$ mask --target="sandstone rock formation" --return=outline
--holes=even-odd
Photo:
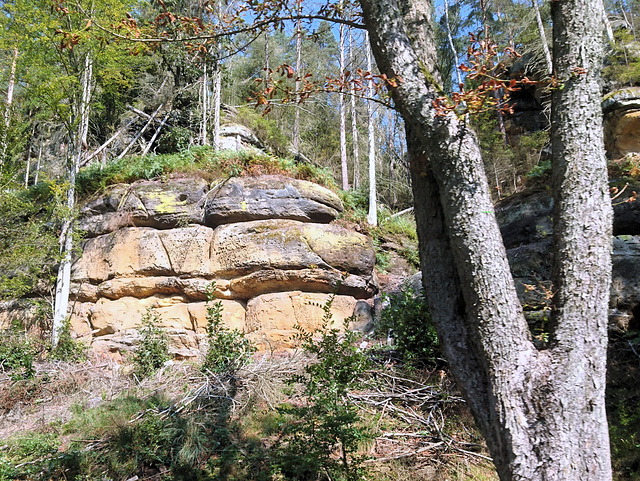
[[[330,223],[343,209],[340,199],[331,191],[310,182],[274,176],[234,178],[210,187],[201,179],[181,178],[113,186],[85,204],[80,213],[80,225],[86,234],[81,256],[74,262],[72,272],[72,325],[76,334],[92,338],[94,346],[112,351],[131,349],[137,339],[137,327],[147,309],[153,309],[160,317],[163,326],[171,336],[173,354],[184,357],[197,355],[206,324],[206,299],[211,283],[215,281],[214,296],[223,301],[223,319],[227,325],[244,331],[264,349],[290,347],[294,323],[309,329],[317,328],[324,312],[322,308],[338,284],[339,290],[332,307],[337,327],[353,313],[359,299],[369,299],[378,291],[374,271],[375,257],[371,240],[361,234]],[[360,319],[359,325],[364,328],[368,321]]]
[[[551,293],[551,273],[553,261],[552,243],[553,225],[553,202],[549,192],[545,189],[520,193],[496,205],[496,214],[501,230],[518,293],[528,318],[533,321],[539,320],[549,314],[544,310],[549,307],[548,297]],[[631,322],[640,322],[640,202],[632,200],[632,191],[640,191],[640,184],[629,188],[614,201],[613,248],[612,254],[613,270],[610,305],[610,322],[612,328],[626,330]]]
[[[603,104],[605,139],[605,144],[608,154],[613,158],[623,157],[629,154],[640,154],[640,87],[630,87],[609,93],[604,99]]]

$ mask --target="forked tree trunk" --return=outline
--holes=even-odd
[[[600,96],[597,81],[602,57],[600,0],[568,0],[553,2],[555,69],[564,87],[553,92],[553,123],[556,268],[555,324],[549,347],[541,351],[534,346],[514,285],[493,206],[476,137],[456,116],[437,117],[432,101],[439,95],[428,72],[436,72],[430,6],[421,0],[360,0],[378,66],[385,75],[402,79],[392,91],[394,102],[404,118],[411,166],[425,292],[445,355],[485,439],[502,481],[606,481],[612,478],[604,403],[607,310],[611,269],[611,206],[608,196],[601,123]]]
[[[67,178],[66,207],[63,217],[63,223],[59,239],[61,256],[56,283],[54,307],[54,315],[52,323],[52,347],[56,347],[65,323],[67,315],[70,288],[71,266],[73,247],[73,227],[75,204],[75,190],[76,174],[79,169],[83,154],[86,150],[88,133],[89,117],[89,110],[93,77],[93,60],[87,52],[82,79],[82,91],[79,105],[76,111],[78,118],[78,130],[70,133],[69,152],[67,156]]]

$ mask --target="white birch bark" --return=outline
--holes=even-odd
[[[296,78],[295,82],[296,100],[300,89],[302,71],[301,73],[302,65],[301,57],[302,53],[302,34],[301,19],[297,19],[295,35],[296,37],[296,57],[295,72]],[[293,134],[293,150],[296,154],[299,152],[300,132],[300,104],[296,101],[294,117]],[[301,15],[301,0],[298,0],[297,5],[297,14]]]
[[[356,96],[355,87],[352,82],[350,85],[351,102],[351,126],[353,150],[353,187],[357,190],[360,186],[360,176],[359,153],[357,121]],[[354,71],[355,67],[354,45],[351,27],[348,28],[349,43],[349,60],[351,71]]]
[[[11,109],[13,102],[17,61],[19,52],[17,47],[14,46],[9,80],[7,88],[7,95],[3,119],[4,127],[0,141],[0,168],[4,163],[8,148],[8,131],[10,126],[11,116]]]
[[[70,280],[74,230],[75,190],[76,174],[79,169],[83,154],[86,150],[87,146],[89,119],[89,110],[92,90],[93,74],[93,60],[88,52],[85,57],[84,68],[82,75],[82,90],[77,113],[79,119],[77,132],[70,134],[69,151],[67,157],[67,176],[66,209],[63,216],[63,223],[59,240],[61,257],[56,283],[54,307],[54,315],[52,323],[52,346],[56,348],[67,317],[70,288]]]
[[[368,162],[369,184],[369,206],[367,220],[370,225],[377,226],[377,213],[376,160],[375,131],[373,105],[374,87],[372,78],[370,78],[367,83],[368,96],[371,98],[367,102],[368,130]],[[369,34],[365,32],[365,44],[367,59],[367,71],[372,73],[372,57],[369,38]]]
[[[346,191],[349,190],[348,168],[348,164],[346,140],[346,112],[344,86],[342,86],[339,95],[340,138],[340,151],[341,167],[342,189]],[[344,24],[341,23],[339,29],[339,63],[340,77],[344,82],[345,68],[345,61],[344,42],[345,38],[344,29]],[[341,1],[340,5],[342,8],[343,2]]]
[[[203,75],[202,77],[203,83],[201,91],[202,98],[201,103],[202,114],[201,125],[201,145],[207,145],[207,120],[209,112],[208,99],[209,90],[208,89],[208,85],[209,81],[206,60],[205,58],[203,69]]]
[[[460,71],[458,67],[458,53],[453,40],[450,27],[449,15],[448,14],[449,9],[448,0],[444,0],[444,5],[445,21],[449,45],[455,60],[454,61],[454,69],[456,73],[458,84],[457,86],[459,90],[462,83],[463,83]]]
[[[551,55],[546,36],[545,31],[540,12],[539,6],[537,0],[531,0],[536,16],[537,25],[540,37],[545,58],[546,66],[546,71],[547,75],[551,75],[553,72],[553,65]]]

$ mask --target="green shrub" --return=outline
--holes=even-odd
[[[72,337],[70,319],[67,317],[60,333],[57,345],[51,352],[51,357],[58,360],[74,362],[80,362],[87,359],[87,346]]]
[[[240,107],[234,120],[250,129],[274,154],[284,156],[289,155],[289,139],[279,128],[276,121],[258,114],[254,109],[247,107]]]
[[[134,370],[134,374],[141,378],[146,377],[160,368],[170,359],[168,348],[168,339],[166,333],[159,327],[160,321],[159,315],[150,308],[146,312],[142,319],[142,324],[140,327],[141,340],[133,356]]]
[[[209,371],[213,373],[233,375],[245,364],[249,362],[256,349],[244,335],[244,333],[236,329],[230,329],[224,325],[222,317],[222,301],[214,301],[213,294],[215,287],[215,281],[209,288],[207,306],[207,326],[206,331],[208,343],[208,347],[202,367],[203,372]]]
[[[349,319],[345,321],[345,333],[331,327],[333,321],[330,309],[335,296],[332,296],[323,307],[324,313],[322,329],[314,332],[307,332],[297,325],[298,333],[295,337],[301,342],[304,350],[315,357],[315,361],[305,366],[303,374],[292,377],[289,382],[301,386],[302,392],[298,403],[279,406],[278,411],[291,420],[285,427],[276,456],[278,468],[287,479],[317,479],[322,472],[330,479],[353,481],[364,479],[364,457],[358,454],[358,449],[371,438],[369,430],[362,422],[358,408],[348,394],[360,385],[360,378],[369,366],[369,359],[357,346],[358,335],[348,328]]]
[[[11,379],[13,380],[30,379],[34,377],[35,371],[33,364],[36,356],[36,349],[24,333],[20,333],[17,325],[10,329],[0,333],[0,370],[8,371]]]
[[[428,307],[423,297],[416,295],[412,289],[406,289],[397,294],[386,296],[387,304],[382,311],[381,320],[377,329],[380,333],[390,333],[394,340],[396,349],[406,362],[417,366],[432,365],[436,364],[439,353],[438,341],[435,329],[432,323]]]

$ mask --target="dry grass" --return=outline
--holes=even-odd
[[[257,356],[255,361],[239,373],[237,387],[231,393],[229,381],[218,376],[202,374],[197,365],[187,362],[178,362],[165,366],[152,376],[140,381],[128,374],[128,368],[109,360],[93,359],[82,364],[49,363],[38,364],[36,380],[13,382],[6,378],[0,380],[0,439],[6,439],[19,432],[32,431],[42,433],[59,428],[74,417],[74,413],[106,404],[123,396],[132,396],[142,399],[157,395],[172,401],[170,412],[188,415],[207,408],[212,397],[226,397],[230,401],[231,417],[239,421],[246,436],[261,440],[267,449],[277,436],[268,427],[271,418],[277,417],[276,406],[291,399],[292,392],[285,382],[293,375],[300,373],[309,360],[303,354],[274,356]],[[374,440],[362,449],[369,459],[365,464],[374,477],[380,480],[426,481],[455,480],[493,480],[497,478],[463,403],[453,387],[453,383],[444,371],[406,373],[393,366],[380,366],[365,375],[364,388],[350,394],[351,400],[358,405],[365,423],[372,428]],[[129,422],[134,422],[148,414],[143,411],[136,414]],[[72,441],[63,436],[61,450]],[[154,409],[154,416],[167,415]]]

